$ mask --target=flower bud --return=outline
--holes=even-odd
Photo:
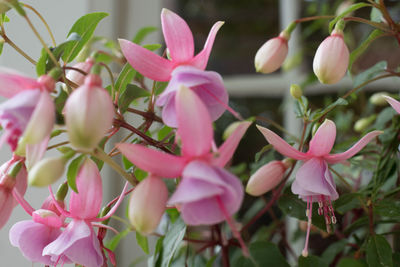
[[[280,68],[284,61],[288,53],[288,39],[286,34],[282,33],[277,37],[273,38],[264,43],[261,47],[257,52],[255,58],[255,67],[257,72],[268,73],[273,72]]]
[[[384,92],[377,92],[379,93],[375,93],[369,98],[369,102],[372,104],[376,106],[386,106],[387,104],[387,102],[384,96],[388,96],[388,93]]]
[[[84,84],[85,76],[81,72],[74,70],[69,70],[66,74],[66,78],[76,84],[80,86]],[[89,74],[89,73],[95,62],[93,58],[89,58],[84,62],[80,62],[74,65],[73,68],[79,69]]]
[[[297,100],[300,100],[302,96],[303,95],[302,90],[300,86],[296,84],[292,84],[290,87],[290,93],[293,98]]]
[[[71,144],[74,148],[89,152],[93,150],[112,126],[114,114],[114,108],[111,97],[105,89],[101,87],[101,80],[99,76],[94,74],[91,74],[86,77],[84,85],[81,86],[72,93],[67,100],[64,111],[67,130]]]
[[[145,179],[136,187],[132,193],[129,204],[129,220],[136,230],[145,235],[152,233],[157,227],[165,210],[166,203],[168,198],[168,191],[166,186],[162,179],[155,176],[151,175]]]
[[[362,132],[375,121],[376,117],[376,115],[374,114],[369,117],[365,118],[362,118],[356,121],[356,123],[354,125],[354,130],[357,132]]]
[[[237,121],[232,123],[224,130],[222,138],[224,139],[222,140],[227,140],[232,133],[234,133],[234,132],[241,123],[241,121]]]
[[[35,164],[29,172],[28,177],[28,181],[30,185],[35,186],[42,187],[47,186],[53,183],[59,179],[63,175],[65,167],[67,160],[63,157],[56,157],[52,158],[45,158]]]
[[[269,191],[276,186],[281,182],[284,176],[283,176],[288,166],[288,165],[281,161],[275,161],[272,161],[258,169],[250,178],[247,184],[246,191],[249,194],[255,196],[259,196]]]
[[[332,84],[336,83],[342,79],[346,72],[349,62],[349,51],[344,41],[342,32],[338,30],[334,30],[330,36],[328,37],[321,43],[316,52],[313,63],[313,69],[315,74],[318,78],[321,83],[326,84]]]

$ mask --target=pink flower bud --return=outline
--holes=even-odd
[[[129,217],[130,221],[137,231],[145,235],[152,233],[157,227],[165,210],[166,203],[168,198],[168,190],[161,178],[151,175],[150,175],[137,186],[133,192],[129,204]]]
[[[84,85],[81,86],[72,93],[67,100],[64,111],[67,130],[71,144],[76,148],[85,151],[92,151],[98,144],[112,126],[114,114],[114,108],[111,97],[105,89],[101,87],[101,78],[97,75],[91,74],[86,77]]]
[[[318,78],[321,83],[326,84],[332,84],[336,83],[341,80],[346,73],[349,61],[349,51],[344,41],[342,32],[334,30],[330,36],[328,37],[321,43],[316,52],[313,63],[313,69],[315,74]]]
[[[52,157],[43,159],[34,165],[30,171],[29,170],[28,179],[29,185],[34,186],[42,187],[47,186],[55,182],[63,175],[65,167],[67,160],[62,157]]]
[[[277,37],[273,38],[267,41],[257,52],[255,58],[255,67],[257,72],[270,73],[275,71],[280,68],[284,61],[288,53],[288,39],[283,32]]]
[[[84,84],[85,76],[86,75],[84,75],[78,71],[74,70],[69,70],[66,74],[66,78],[71,81],[80,86]],[[84,72],[89,73],[95,62],[93,58],[89,58],[84,62],[80,62],[74,65],[73,68],[79,69],[83,71]]]
[[[246,191],[249,194],[255,196],[259,196],[269,191],[280,183],[287,168],[287,166],[281,161],[272,161],[258,169],[250,178],[247,184]]]

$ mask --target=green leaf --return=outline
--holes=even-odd
[[[141,97],[146,97],[150,96],[150,93],[146,90],[136,85],[132,84],[128,84],[124,93],[120,96],[119,101],[119,108],[122,114],[123,113],[127,110],[127,109],[133,100],[134,100]]]
[[[186,226],[183,221],[182,219],[177,219],[175,223],[171,225],[171,226],[168,230],[163,241],[163,253],[164,257],[163,257],[161,266],[165,267],[169,267],[172,261],[174,255],[177,251],[184,236],[186,231]]]
[[[375,236],[370,236],[367,242],[366,253],[366,259],[369,267],[391,267],[393,266],[392,255],[392,250],[389,244],[385,238],[383,236],[379,235],[373,235]]]
[[[349,64],[348,68],[351,72],[352,66],[353,64],[358,57],[366,51],[366,50],[372,42],[381,36],[385,34],[384,32],[378,29],[374,29],[363,42],[355,49],[351,52],[349,60]]]
[[[367,267],[367,265],[364,261],[355,259],[353,258],[343,258],[338,262],[337,267]]]
[[[335,259],[336,255],[343,251],[346,246],[347,242],[347,240],[341,240],[337,242],[332,244],[326,249],[325,250],[321,256],[321,258],[323,258],[326,263],[331,264],[334,259]]]
[[[387,62],[385,61],[380,61],[370,68],[359,74],[354,78],[353,85],[355,87],[357,87],[370,80],[376,77],[384,71],[387,67]],[[356,92],[353,93],[355,93],[362,89],[364,87],[360,87]]]
[[[1,13],[0,18],[0,24],[2,24],[6,23],[10,21],[9,17],[4,13]]]
[[[373,7],[371,10],[370,16],[370,20],[374,22],[378,22],[378,23],[382,22],[383,15],[382,14],[380,10],[376,8]]]
[[[333,29],[333,28],[338,21],[343,18],[350,13],[354,11],[364,7],[371,6],[370,4],[364,3],[358,3],[350,6],[338,16],[329,23],[329,32],[331,33]]]
[[[260,241],[254,243],[250,245],[249,250],[250,250],[250,254],[256,265],[257,266],[261,267],[265,266],[284,267],[289,267],[289,265],[286,260],[281,253],[276,245],[272,243],[265,241]]]
[[[215,265],[213,265],[216,259],[217,259],[217,255],[214,255],[214,256],[210,258],[207,262],[206,266],[204,267],[212,267]]]
[[[146,254],[149,254],[149,250],[148,241],[147,237],[142,235],[137,231],[136,232],[136,239],[137,243],[142,249]]]
[[[147,177],[148,173],[145,171],[141,169],[137,168],[135,168],[134,173],[134,174],[136,178],[139,182],[143,180]]]
[[[42,48],[40,57],[39,58],[36,65],[36,70],[37,76],[40,76],[45,74],[46,72],[46,63],[48,59],[48,54],[44,48]]]
[[[99,22],[109,14],[102,12],[97,12],[95,13],[91,13],[83,16],[76,21],[70,30],[67,36],[68,38],[72,33],[78,34],[81,38],[81,40],[70,43],[68,45],[65,49],[64,53],[62,57],[63,61],[67,63],[71,62],[78,54],[84,46],[89,40],[93,34]]]
[[[152,267],[165,267],[161,265],[161,263],[163,259],[163,250],[164,252],[163,242],[165,237],[162,237],[158,239],[155,247],[155,251],[153,255],[148,259],[147,266]]]
[[[120,232],[107,242],[106,242],[105,246],[112,251],[114,251],[122,239],[128,235],[128,234],[132,231],[128,228],[123,231]]]
[[[359,201],[364,199],[363,195],[359,193],[347,193],[341,195],[338,200],[336,200],[334,204],[335,208],[335,209],[338,213],[343,214],[351,210],[356,208],[360,208],[362,204],[362,203]]]
[[[119,92],[119,94],[123,94],[127,86],[132,80],[134,77],[136,73],[136,72],[131,66],[129,63],[126,63],[120,73],[115,83],[115,88],[116,92]]]
[[[81,164],[82,164],[84,159],[85,159],[85,155],[82,155],[76,158],[69,164],[67,172],[67,178],[68,184],[71,189],[77,193],[78,193],[77,187],[76,184],[76,177],[80,168]]]
[[[147,35],[153,32],[159,30],[157,29],[159,28],[150,26],[148,27],[144,27],[139,30],[136,34],[132,41],[133,42],[137,44],[140,44]]]
[[[400,218],[400,201],[392,199],[383,199],[385,200],[381,200],[375,207],[374,205],[374,211],[378,213],[379,215],[384,217],[388,217],[392,219],[396,219]]]
[[[341,98],[338,98],[335,102],[326,107],[325,109],[314,112],[313,113],[311,117],[312,120],[315,121],[319,120],[321,117],[333,109],[338,106],[344,106],[348,105],[348,103],[345,99]]]
[[[146,44],[148,45],[143,45],[143,47],[151,51],[154,51],[162,47],[162,45],[160,44]]]
[[[313,255],[310,255],[307,257],[300,256],[298,260],[298,267],[327,267],[329,266],[325,261],[318,257]]]

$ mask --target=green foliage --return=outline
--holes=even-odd
[[[76,177],[82,164],[86,157],[85,155],[80,155],[80,156],[71,161],[71,162],[68,167],[67,174],[67,178],[68,184],[71,189],[77,193],[78,193],[78,190],[76,184]]]
[[[149,254],[149,250],[148,241],[147,237],[142,235],[137,231],[136,232],[136,239],[137,243],[142,249],[146,254]]]
[[[327,267],[329,266],[323,259],[313,255],[310,255],[307,257],[300,256],[298,260],[298,267],[317,267],[315,266],[322,267]]]
[[[384,237],[380,235],[373,235],[375,236],[370,236],[367,242],[366,253],[366,259],[369,267],[391,267],[393,266],[392,255],[392,250],[389,244],[385,238],[386,237]]]
[[[118,233],[117,235],[113,236],[113,238],[106,242],[105,247],[111,250],[112,251],[114,251],[117,247],[121,240],[128,235],[131,231],[129,228],[126,229]]]

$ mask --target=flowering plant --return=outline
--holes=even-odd
[[[329,35],[316,49],[311,77],[301,86],[294,84],[286,90],[303,129],[295,135],[270,118],[256,114],[246,117],[231,103],[222,75],[207,68],[217,34],[225,22],[219,21],[212,26],[202,49],[195,55],[194,35],[187,22],[175,12],[164,8],[161,12],[161,26],[165,45],[140,43],[153,28],[144,28],[131,40],[120,39],[116,41],[94,35],[95,28],[107,14],[102,12],[86,14],[75,22],[64,42],[57,44],[48,24],[35,8],[15,0],[0,0],[0,34],[4,41],[35,66],[38,78],[32,78],[7,68],[0,68],[0,93],[6,100],[0,104],[1,145],[8,145],[12,155],[0,168],[0,228],[5,225],[18,204],[26,211],[27,220],[15,221],[9,231],[9,241],[27,260],[50,266],[76,265],[89,267],[118,265],[118,243],[128,235],[135,233],[138,244],[148,256],[148,266],[268,266],[311,266],[400,266],[400,255],[397,249],[400,212],[399,190],[400,168],[400,105],[398,93],[375,93],[365,104],[365,86],[377,80],[388,78],[399,80],[399,61],[392,67],[381,61],[366,70],[355,70],[353,66],[373,42],[382,37],[394,39],[400,46],[400,24],[385,1],[343,1],[336,15],[319,15],[295,20],[277,36],[267,41],[254,55],[255,71],[267,74],[278,70],[290,56],[290,38],[299,24],[319,21],[318,28],[329,28]],[[40,58],[36,62],[6,35],[7,12],[18,12],[43,46]],[[307,88],[313,84],[338,84],[347,75],[353,78],[353,87],[326,104],[307,95]],[[268,143],[260,143],[257,153],[246,163],[233,159],[239,144],[248,147],[247,131],[263,135]],[[346,32],[349,22],[366,24],[373,29],[361,43],[347,44]],[[34,187],[49,187],[41,207],[34,207],[25,198],[25,192]],[[116,179],[126,182],[123,189],[113,200],[103,196],[103,184]],[[31,11],[38,15],[51,35],[52,45],[48,45],[31,21]],[[300,237],[287,227],[289,217],[296,218],[295,228],[306,233]],[[106,167],[114,170],[117,177],[108,180],[100,171]],[[126,219],[115,215],[121,203],[127,203]],[[370,18],[350,14],[361,9],[370,9]],[[140,115],[144,122],[136,127],[130,114]],[[123,221],[125,228],[117,229],[111,224],[113,220]],[[158,240],[150,253],[148,238]],[[299,239],[305,242],[298,250],[293,244]],[[232,121],[227,127],[221,127],[220,121]],[[46,151],[54,151],[51,157]]]

